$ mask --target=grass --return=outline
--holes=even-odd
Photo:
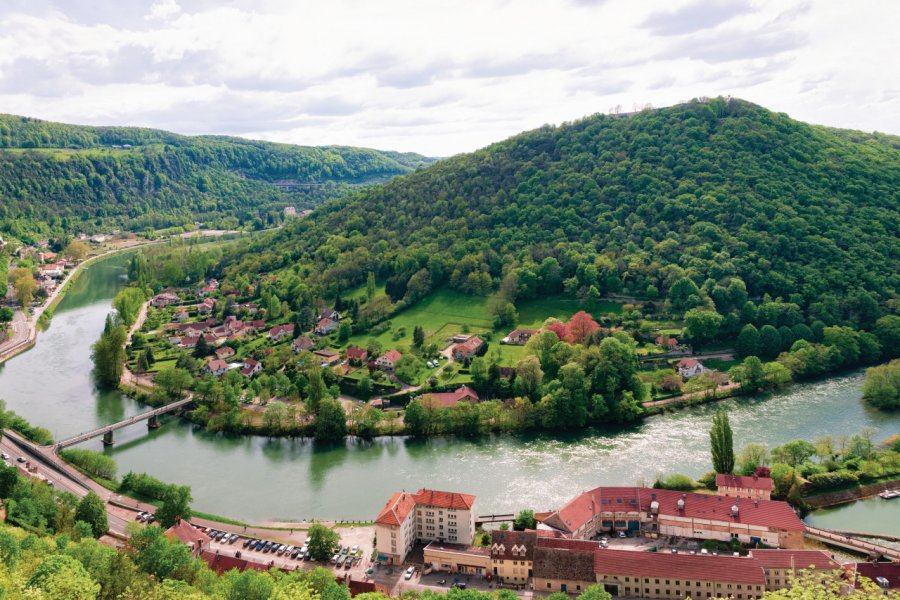
[[[422,326],[425,332],[426,344],[435,343],[441,348],[446,345],[446,339],[468,328],[470,334],[482,334],[492,330],[492,320],[487,311],[487,298],[462,294],[451,290],[440,290],[410,308],[396,315],[390,319],[391,326],[388,330],[379,334],[364,333],[351,336],[349,343],[365,347],[371,339],[377,340],[384,349],[397,348],[402,352],[404,348],[408,349],[412,342],[412,334],[415,326]],[[405,331],[405,335],[401,336],[396,335],[402,327]]]
[[[711,369],[715,369],[720,371],[727,372],[731,368],[741,363],[741,359],[732,360],[712,359],[702,360],[702,361],[705,366]]]
[[[519,317],[518,328],[540,328],[547,318],[556,318],[565,322],[580,310],[585,310],[596,318],[604,314],[618,314],[622,312],[622,304],[615,302],[602,300],[596,303],[584,304],[574,299],[557,296],[519,302],[517,306]]]
[[[524,345],[522,346],[494,343],[488,352],[489,359],[494,351],[499,351],[500,357],[500,365],[514,367],[523,359],[529,355]]]

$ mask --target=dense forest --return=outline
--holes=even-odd
[[[280,221],[282,208],[291,205],[301,210],[345,193],[356,185],[382,181],[429,164],[431,160],[419,155],[348,147],[304,147],[218,136],[184,136],[153,129],[122,127],[91,127],[62,124],[0,114],[0,234],[28,241],[46,235],[117,228],[136,230],[174,226],[201,221],[212,227],[270,226]],[[301,185],[289,191],[282,191],[272,183],[284,179]]]
[[[727,294],[713,294],[734,278],[742,280],[751,299],[780,298],[827,324],[858,323],[866,305],[889,303],[898,290],[900,250],[900,139],[891,136],[834,130],[805,124],[744,101],[718,98],[623,117],[598,115],[556,127],[545,126],[472,153],[449,158],[410,176],[363,190],[323,207],[310,219],[295,223],[232,259],[229,273],[295,272],[327,298],[364,282],[370,270],[387,282],[392,298],[415,299],[444,284],[475,294],[490,293],[513,271],[518,299],[565,292],[575,295],[623,293],[652,299],[665,296],[675,283],[688,277],[712,296],[723,315],[742,308],[729,305]]]

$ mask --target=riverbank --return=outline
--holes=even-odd
[[[853,502],[864,499],[871,498],[884,491],[900,488],[900,479],[892,479],[887,481],[845,489],[832,491],[805,497],[803,499],[806,504],[811,508],[815,509],[836,506]]]

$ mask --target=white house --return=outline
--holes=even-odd
[[[696,359],[692,358],[684,358],[677,363],[677,371],[680,376],[687,379],[700,375],[708,371],[709,370]]]

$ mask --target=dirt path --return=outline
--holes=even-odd
[[[709,396],[709,391],[702,391],[690,393],[662,400],[645,402],[641,404],[645,408],[657,407],[682,402],[696,398],[703,398]],[[716,399],[721,399],[730,396],[727,394],[724,396],[720,395],[724,392],[730,392],[740,387],[736,382],[717,387],[714,393]]]

